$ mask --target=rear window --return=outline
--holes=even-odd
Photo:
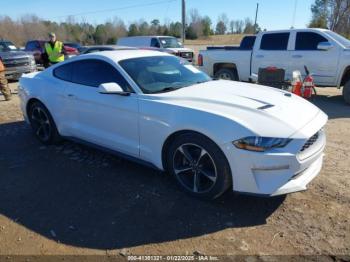
[[[287,50],[290,33],[275,33],[271,34],[267,34],[263,35],[261,43],[261,50],[273,50],[271,51],[280,50]]]
[[[55,77],[65,81],[71,82],[72,80],[72,63],[70,63],[57,67],[58,68],[54,69],[53,74]]]
[[[318,48],[319,43],[324,42],[328,42],[328,40],[324,37],[319,34],[311,32],[299,32],[298,34],[297,32],[296,45],[295,50],[318,50],[317,46]]]
[[[256,36],[246,36],[242,41],[240,45],[240,49],[243,50],[252,50],[254,46],[256,38]]]

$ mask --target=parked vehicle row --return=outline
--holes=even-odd
[[[95,52],[115,50],[125,49],[134,50],[138,49],[159,51],[175,55],[183,58],[193,63],[194,54],[192,50],[184,48],[180,42],[175,37],[159,36],[149,36],[143,37],[128,37],[119,39],[118,45],[109,45],[81,46],[79,43],[65,42],[63,48],[64,48],[65,60],[80,54],[86,54]],[[17,48],[12,42],[3,40],[0,45],[0,56],[4,61],[5,67],[7,68],[6,75],[7,78],[17,80],[24,73],[32,72],[36,70],[36,65],[41,66],[44,64],[43,54],[45,53],[45,45],[46,41],[42,40],[29,40],[22,51]]]
[[[292,71],[297,70],[303,73],[306,65],[313,74],[314,80],[317,86],[339,87],[344,86],[343,91],[343,95],[345,100],[350,104],[350,41],[347,39],[329,30],[319,29],[303,29],[301,30],[288,30],[264,32],[260,33],[255,37],[245,38],[242,43],[248,43],[242,48],[210,48],[200,52],[198,60],[200,69],[213,77],[227,79],[245,81],[256,81],[259,69],[269,67],[275,67],[285,69],[287,79],[292,80]]]
[[[36,63],[42,65],[43,63],[43,55],[45,51],[45,45],[46,41],[42,40],[32,40],[27,42],[25,47],[25,51],[28,52],[32,53],[35,59]],[[79,51],[75,48],[68,45],[64,44],[64,52],[66,59],[79,55]]]
[[[185,59],[189,61],[189,62],[193,62],[194,54],[193,50],[186,48],[184,48],[181,42],[179,42],[177,38],[168,36],[136,36],[134,37],[126,37],[118,39],[117,45],[124,46],[136,47],[141,48],[150,48],[175,55]]]

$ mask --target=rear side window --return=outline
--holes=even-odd
[[[72,78],[72,82],[79,84],[93,87],[97,87],[104,83],[108,83],[113,82],[118,84],[126,91],[130,91],[130,87],[125,79],[113,66],[106,62],[100,60],[92,59],[82,60],[74,63],[73,69],[74,71]]]
[[[290,33],[275,33],[273,34],[267,34],[263,35],[261,42],[261,50],[287,50]]]
[[[324,42],[328,42],[328,40],[324,37],[316,33],[308,32],[300,32],[298,33],[297,34],[296,41],[296,45],[295,50],[318,50],[317,46],[318,48],[319,43]]]
[[[72,80],[72,63],[67,63],[67,64],[60,66],[55,69],[54,68],[53,75],[57,78],[66,81],[71,82]]]

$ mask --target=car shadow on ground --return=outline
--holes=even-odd
[[[212,201],[201,201],[190,197],[180,191],[171,177],[160,172],[112,156],[99,151],[66,141],[62,145],[46,147],[37,142],[27,125],[23,122],[0,125],[0,214],[47,238],[69,245],[97,249],[106,249],[125,248],[154,243],[159,243],[200,236],[231,228],[251,227],[266,224],[266,220],[284,201],[286,197],[266,198],[258,198],[228,193],[218,200]]]
[[[313,103],[324,111],[329,117],[329,119],[348,118],[350,118],[350,105],[346,104],[344,98],[340,95],[336,96],[318,95],[310,101]]]

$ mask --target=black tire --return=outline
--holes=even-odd
[[[173,175],[181,188],[186,192],[195,197],[203,199],[213,199],[217,198],[227,191],[232,186],[232,178],[230,168],[227,160],[225,156],[218,146],[212,141],[206,137],[197,133],[186,133],[177,137],[170,146],[166,158],[166,165],[169,173]]]
[[[42,143],[46,145],[50,145],[59,143],[62,140],[59,134],[55,123],[51,115],[46,107],[42,103],[37,101],[30,105],[28,115],[34,134],[38,140]]]
[[[346,103],[349,104],[350,104],[350,80],[344,85],[343,90],[343,97]]]
[[[238,77],[236,72],[234,70],[225,68],[223,68],[219,70],[215,73],[215,79],[221,79],[225,80],[238,81]]]

